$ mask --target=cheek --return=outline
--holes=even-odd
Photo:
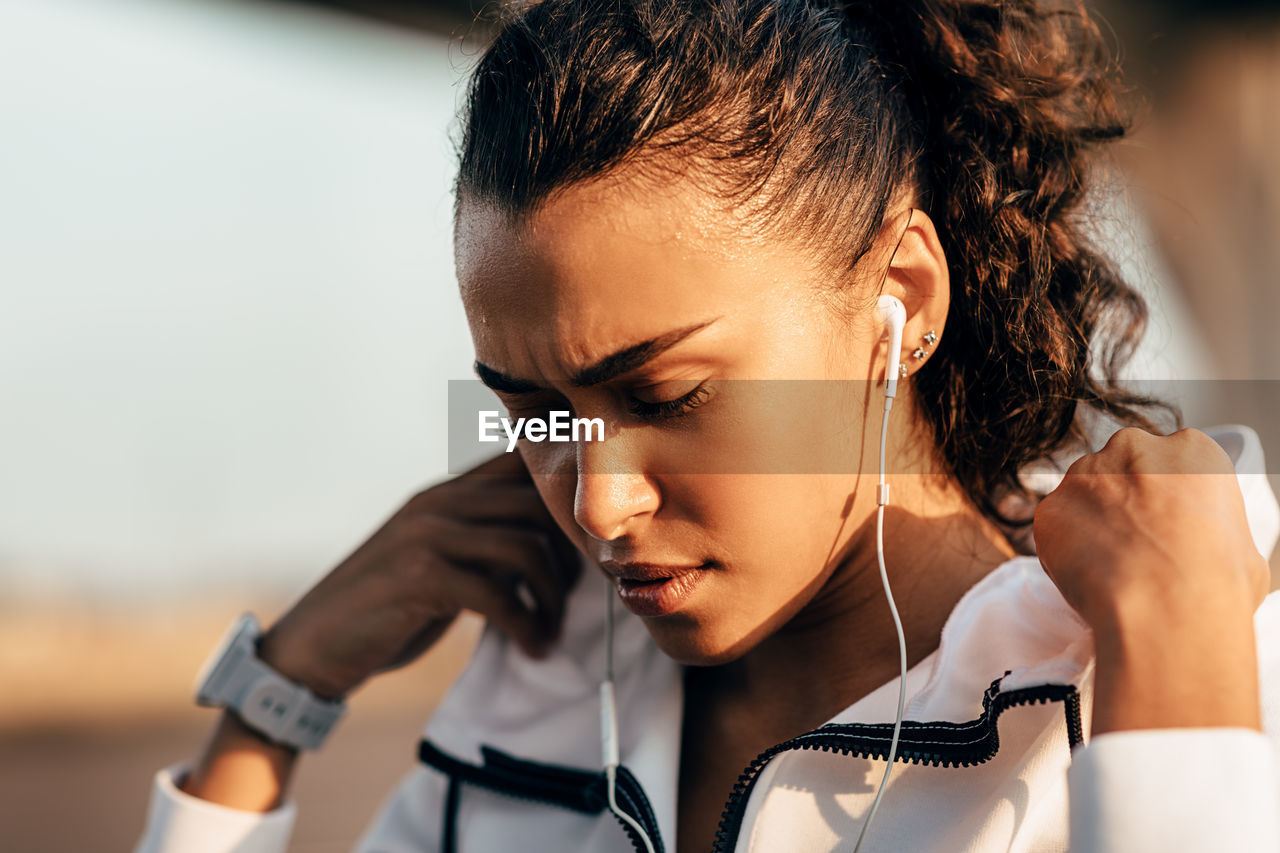
[[[721,563],[701,591],[695,606],[671,620],[651,622],[649,627],[660,647],[670,656],[685,663],[703,665],[725,663],[743,654],[786,623],[814,595],[831,553],[832,539],[838,530],[843,499],[813,476],[725,476],[690,477],[667,494],[689,521],[695,523],[707,544],[707,555]]]
[[[824,571],[838,528],[844,500],[840,478],[805,475],[726,475],[689,478],[680,491],[667,497],[676,504],[670,508],[698,527],[707,545],[707,555],[723,564],[717,579],[718,594],[705,602],[716,617],[734,623],[760,623],[805,589]]]

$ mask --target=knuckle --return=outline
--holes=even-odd
[[[1086,453],[1073,460],[1064,473],[1063,484],[1069,484],[1074,481],[1070,481],[1066,478],[1088,473],[1096,463],[1099,453]]]
[[[1180,448],[1186,455],[1187,464],[1195,465],[1197,460],[1206,465],[1212,463],[1222,473],[1234,473],[1235,465],[1227,451],[1214,439],[1208,434],[1198,429],[1188,427],[1171,434],[1169,438],[1177,441]]]
[[[1032,521],[1033,531],[1053,526],[1060,513],[1060,506],[1061,498],[1050,495],[1039,501],[1034,512]]]
[[[1180,438],[1189,445],[1200,448],[1205,452],[1221,459],[1230,460],[1230,456],[1218,441],[1204,431],[1195,428],[1187,427],[1173,434],[1174,437]]]
[[[1112,434],[1104,446],[1104,450],[1111,449],[1131,450],[1153,437],[1150,433],[1143,429],[1133,426],[1126,426],[1118,429]]]

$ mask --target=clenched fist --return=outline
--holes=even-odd
[[[1093,629],[1097,660],[1093,730],[1212,725],[1259,726],[1257,670],[1252,614],[1269,589],[1269,568],[1250,534],[1243,497],[1231,460],[1216,442],[1202,432],[1189,428],[1165,437],[1129,427],[1116,432],[1101,451],[1083,456],[1068,469],[1060,485],[1040,502],[1033,525],[1039,560],[1067,600]]]

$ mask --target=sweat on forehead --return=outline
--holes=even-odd
[[[610,313],[694,307],[696,292],[720,289],[731,279],[749,278],[761,288],[808,281],[820,275],[824,281],[830,280],[814,257],[794,243],[748,230],[715,197],[692,185],[671,186],[665,194],[646,193],[616,178],[568,187],[517,219],[497,204],[470,197],[458,204],[455,238],[456,267],[462,296],[473,326],[486,327],[500,314],[546,315],[564,307],[576,297],[590,296],[613,300]],[[735,299],[753,299],[759,292],[737,288]],[[642,298],[646,295],[662,299],[662,304]],[[688,318],[708,313],[699,309]]]
[[[690,177],[667,174],[660,178],[638,169],[628,169],[562,187],[529,209],[513,210],[496,201],[481,198],[461,187],[455,209],[454,238],[459,267],[479,248],[474,244],[480,234],[527,243],[538,240],[554,240],[569,221],[576,224],[587,218],[600,233],[625,232],[637,239],[657,243],[678,243],[694,251],[725,260],[739,260],[752,251],[767,250],[770,243],[783,239],[786,227],[770,227],[751,211],[751,205],[726,202],[719,194]]]

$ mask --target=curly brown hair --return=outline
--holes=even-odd
[[[880,0],[842,3],[813,0],[536,0],[500,7],[495,35],[470,76],[462,122],[455,200],[465,193],[520,216],[560,190],[629,163],[653,163],[691,179],[711,178],[716,193],[737,205],[752,201],[759,221],[807,244],[835,269],[848,272],[871,250],[894,201],[909,187],[936,226],[952,279],[946,335],[914,378],[919,412],[932,429],[941,460],[978,507],[995,521],[1018,528],[1030,520],[1001,508],[1010,496],[1034,500],[1018,474],[1024,465],[1090,440],[1081,415],[1087,408],[1120,422],[1158,431],[1146,408],[1161,407],[1182,422],[1175,407],[1121,387],[1118,374],[1140,340],[1146,321],[1146,304],[1092,241],[1082,205],[1090,189],[1092,153],[1128,130],[1118,97],[1119,75],[1105,39],[1083,6],[1022,0]]]

